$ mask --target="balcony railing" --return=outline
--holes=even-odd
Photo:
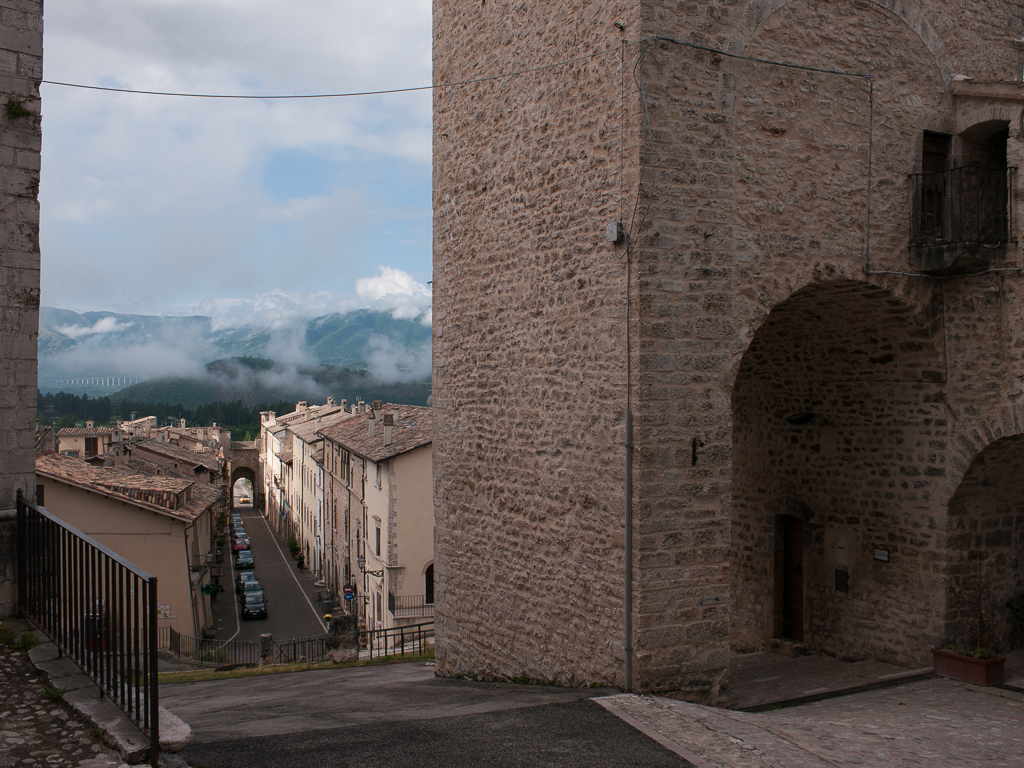
[[[422,595],[402,596],[397,596],[389,592],[388,599],[388,608],[394,617],[408,617],[433,616],[434,612],[433,601],[427,602],[427,597]]]
[[[921,268],[927,272],[958,271],[957,263],[970,268],[986,266],[989,258],[987,251],[1010,241],[1012,229],[1009,200],[1012,169],[997,169],[974,166],[963,166],[936,173],[911,175],[914,199],[911,220],[911,247],[917,250],[922,260]]]
[[[26,502],[19,494],[17,505],[18,601],[20,611],[54,642],[59,652],[78,665],[123,712],[149,737],[153,761],[159,757],[157,650],[159,645],[157,622],[157,580],[108,548],[53,516],[44,508]]]

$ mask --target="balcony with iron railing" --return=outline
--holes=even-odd
[[[419,595],[397,596],[389,592],[388,597],[388,609],[395,618],[416,617],[434,616],[434,606],[432,598],[429,602],[427,596]]]
[[[910,175],[913,197],[910,246],[916,268],[925,273],[937,275],[955,275],[981,270],[990,266],[996,253],[1010,241],[1013,231],[1011,211],[1012,168],[989,168],[977,166],[963,166],[936,173]]]

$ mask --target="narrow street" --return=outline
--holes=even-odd
[[[214,616],[218,640],[247,640],[258,641],[261,634],[270,633],[276,641],[312,636],[324,633],[325,628],[314,605],[297,579],[309,580],[308,574],[298,575],[295,562],[288,554],[283,541],[279,541],[259,511],[253,509],[252,505],[239,505],[236,500],[235,511],[241,514],[255,560],[254,572],[263,587],[267,602],[267,619],[241,621],[238,610],[238,597],[234,592],[235,580],[239,571],[232,558],[225,555],[223,585],[225,590],[214,602]]]

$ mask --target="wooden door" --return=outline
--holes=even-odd
[[[796,517],[787,516],[783,517],[783,567],[782,571],[783,581],[783,636],[800,641],[804,640],[803,625],[803,548],[804,526],[803,521]]]

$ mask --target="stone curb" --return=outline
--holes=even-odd
[[[757,713],[783,707],[799,705],[869,691],[898,686],[935,677],[933,668],[927,667],[896,674],[857,684],[841,685],[825,690],[807,694],[763,701],[753,705],[737,708],[733,711]]]
[[[129,717],[99,690],[98,686],[68,658],[61,655],[54,643],[38,630],[33,630],[33,634],[39,642],[27,655],[33,665],[47,674],[50,685],[63,691],[62,699],[88,722],[93,724],[102,734],[104,743],[118,752],[128,764],[137,764],[145,760],[149,752],[149,741]],[[167,768],[188,768],[184,760],[167,753],[177,752],[192,742],[191,728],[171,712],[160,705],[159,712],[162,752],[159,761]]]

